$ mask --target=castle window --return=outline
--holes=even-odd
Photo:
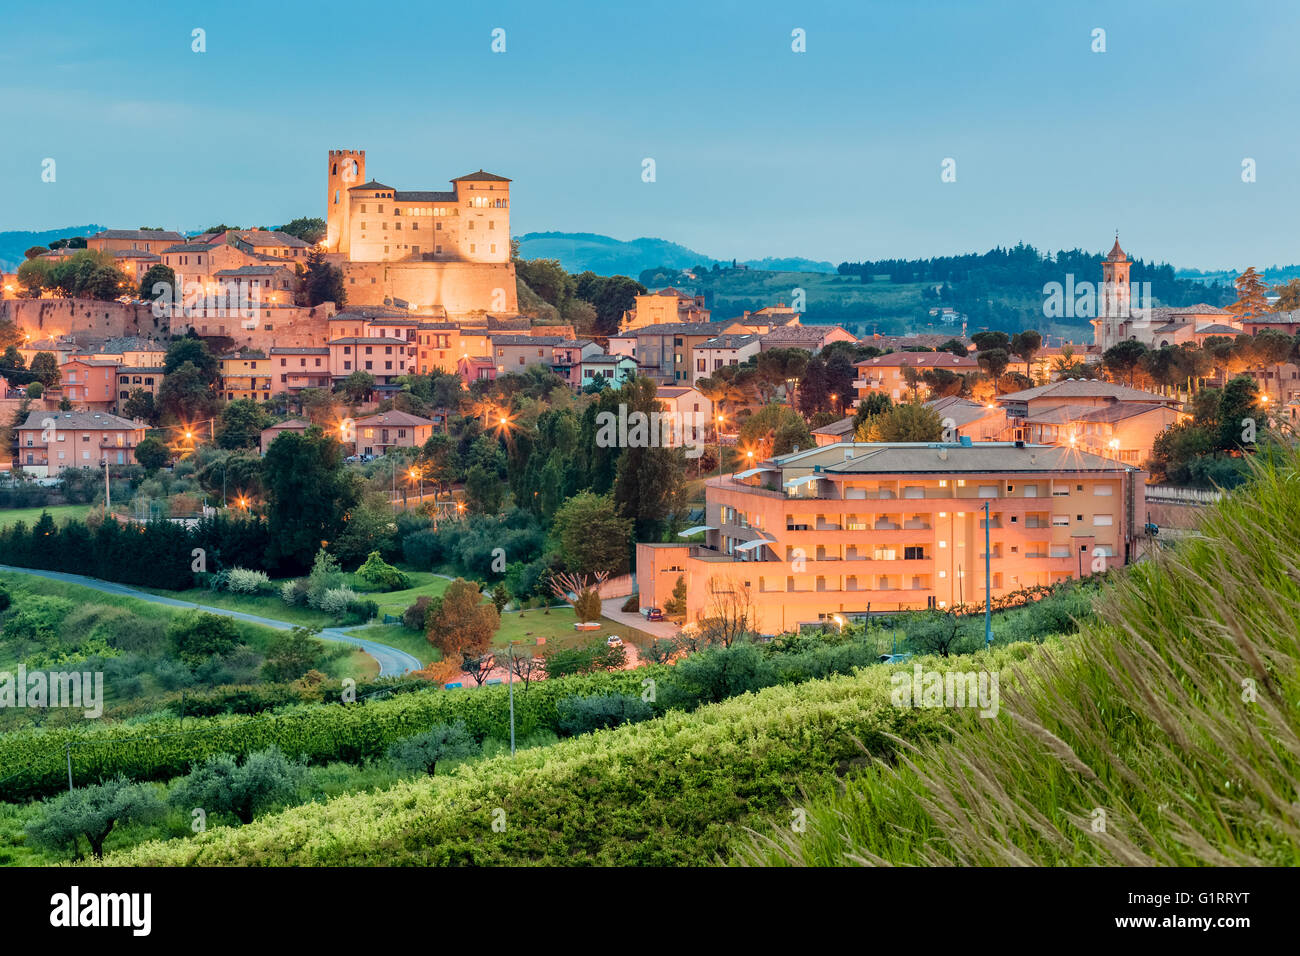
[[[435,231],[440,231],[442,228],[442,223],[440,222],[436,222],[435,225]]]
[[[364,213],[365,211],[366,213],[366,204],[362,203],[360,206],[360,212]],[[364,229],[364,225],[363,223],[363,227]]]

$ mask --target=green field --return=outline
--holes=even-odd
[[[428,641],[423,633],[410,630],[400,624],[374,624],[349,631],[350,635],[373,641],[405,651],[416,657],[424,666],[441,659],[441,654]]]
[[[79,519],[83,518],[90,512],[92,505],[59,505],[31,508],[0,509],[0,528],[7,527],[21,520],[30,526],[38,520],[43,512],[48,512],[57,524],[68,518]]]

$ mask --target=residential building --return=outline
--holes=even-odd
[[[355,454],[380,456],[385,454],[389,448],[396,447],[415,448],[422,447],[432,434],[434,421],[396,410],[385,412],[355,420]]]
[[[921,379],[926,371],[942,369],[960,376],[979,371],[979,364],[973,357],[941,352],[893,352],[855,363],[855,367],[859,369],[859,377],[854,383],[860,401],[872,393],[884,393],[896,402],[905,401],[912,397],[913,391],[920,400],[927,398],[931,388]],[[908,378],[914,378],[915,386]]]
[[[261,431],[259,445],[261,454],[265,455],[276,438],[285,433],[304,434],[311,424],[303,419],[295,418],[269,426]]]
[[[223,356],[219,360],[222,396],[228,401],[244,399],[265,403],[270,397],[273,377],[271,358],[260,353],[237,353]]]
[[[620,324],[620,331],[629,331],[652,325],[682,323],[708,323],[712,313],[705,306],[704,296],[693,296],[670,287],[649,294],[635,296],[635,307],[625,313]]]
[[[611,354],[624,354],[627,334],[635,334],[636,343],[633,355],[637,359],[642,373],[665,383],[693,383],[694,349],[717,336],[721,330],[720,325],[709,322],[669,322],[641,327],[610,339]],[[616,337],[620,346],[617,352],[614,346]]]
[[[994,441],[1007,440],[1008,419],[1005,408],[995,403],[983,404],[955,396],[946,396],[924,403],[939,414],[944,431],[943,441],[956,441],[965,436],[973,441]]]
[[[377,385],[390,385],[397,378],[415,370],[415,346],[404,339],[377,336],[349,337],[331,340],[328,344],[330,373],[335,380],[344,380],[357,371],[366,372],[374,378]]]
[[[330,362],[331,348],[327,346],[311,347],[272,347],[269,351],[269,367],[273,394],[297,392],[305,388],[331,388],[333,381]]]
[[[682,534],[705,534],[704,545],[638,543],[637,564],[640,606],[663,606],[680,576],[686,583],[688,621],[701,621],[721,613],[748,613],[760,633],[773,634],[845,616],[983,604],[987,586],[995,599],[1029,586],[1048,585],[1129,563],[1145,526],[1145,471],[1075,449],[1018,443],[963,442],[879,444],[837,443],[764,461],[744,472],[707,479],[704,524]]]
[[[856,342],[856,337],[839,326],[823,325],[798,325],[788,324],[776,328],[760,337],[760,351],[768,351],[775,348],[798,348],[816,354],[832,342]]]
[[[156,399],[165,375],[165,367],[161,365],[153,366],[134,366],[120,365],[116,367],[117,389],[117,403],[114,410],[120,412],[123,404],[135,390],[139,389],[152,395]]]
[[[185,241],[180,233],[164,230],[115,230],[109,229],[87,238],[87,248],[98,251],[115,252],[125,250],[136,250],[149,253],[160,253],[168,247]]]
[[[602,379],[608,387],[618,388],[626,381],[636,376],[638,372],[638,362],[628,355],[601,355],[589,356],[583,359],[580,366],[580,379],[581,387],[585,387],[598,379]]]
[[[115,407],[117,400],[117,362],[112,360],[77,359],[68,361],[59,368],[63,395],[76,409],[106,412]]]
[[[98,467],[105,460],[114,465],[134,464],[134,449],[145,436],[146,426],[142,423],[130,421],[105,412],[83,411],[55,411],[37,410],[30,413],[26,421],[16,429],[20,467],[36,477],[53,477],[67,468]]]
[[[694,349],[693,366],[691,384],[695,384],[699,379],[711,376],[723,367],[742,364],[760,351],[760,337],[757,333],[733,334],[721,335],[703,342]]]

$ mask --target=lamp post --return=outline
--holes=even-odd
[[[986,647],[990,646],[992,642],[991,609],[991,556],[990,533],[990,504],[987,500],[984,505],[985,515],[985,531],[986,597],[985,620],[985,637]]]

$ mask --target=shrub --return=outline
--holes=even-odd
[[[228,617],[195,611],[187,611],[173,618],[167,625],[166,634],[176,656],[191,667],[196,667],[212,659],[233,651],[240,643],[239,634],[233,623]]]
[[[473,738],[466,731],[464,723],[459,721],[453,724],[438,725],[425,732],[401,740],[391,746],[388,753],[390,760],[404,769],[421,772],[433,777],[438,762],[470,756],[478,749]]]
[[[366,623],[376,618],[379,613],[379,605],[373,600],[360,598],[349,602],[346,608],[346,614],[349,619],[358,623]]]
[[[232,755],[225,754],[210,757],[177,784],[171,795],[173,805],[186,811],[197,805],[211,811],[232,813],[242,824],[250,824],[256,814],[270,807],[293,800],[304,776],[303,764],[289,760],[277,747],[248,754],[239,764]]]
[[[349,588],[340,587],[326,590],[321,597],[317,605],[318,609],[332,617],[341,618],[347,613],[350,605],[360,600],[360,596]]]
[[[232,593],[245,594],[255,594],[262,590],[262,586],[271,584],[269,578],[263,571],[236,568],[229,571],[226,583],[226,589]]]
[[[344,587],[345,577],[339,567],[338,561],[322,548],[317,554],[307,581],[308,583],[306,601],[309,606],[320,609],[326,593],[331,590],[338,590]]]
[[[420,530],[407,535],[402,542],[403,556],[407,564],[415,568],[427,570],[431,569],[437,561],[441,559],[442,553],[438,534],[430,530]]]
[[[324,651],[324,647],[316,638],[316,629],[297,626],[288,631],[278,632],[268,648],[262,667],[263,673],[268,681],[283,682],[295,680],[310,670],[316,665]]]
[[[634,591],[627,599],[620,609],[624,612],[639,612],[639,592]]]
[[[426,618],[431,604],[431,599],[427,596],[419,596],[414,603],[403,612],[403,625],[408,629],[419,632],[424,632],[427,624]]]
[[[285,582],[280,589],[280,597],[286,604],[300,606],[308,603],[309,582],[305,579],[297,579],[292,581]]]
[[[627,694],[610,694],[598,696],[586,697],[575,696],[562,699],[556,703],[558,726],[561,735],[574,736],[596,730],[616,727],[625,723],[633,723],[649,719],[654,715],[650,706],[638,696]]]
[[[12,602],[11,596],[7,589],[0,585],[0,612],[8,609]]]
[[[593,586],[583,590],[574,600],[573,605],[578,622],[591,622],[598,621],[601,616],[602,605],[598,592]]]
[[[395,567],[383,561],[378,551],[371,551],[364,563],[356,570],[356,578],[376,589],[386,591],[404,590],[410,587],[409,578]]]
[[[153,788],[147,785],[134,784],[121,777],[109,781],[80,787],[43,803],[44,815],[27,827],[27,835],[35,844],[56,849],[68,849],[80,856],[80,838],[84,836],[94,857],[101,858],[105,841],[117,824],[152,821],[163,814],[163,806]]]

